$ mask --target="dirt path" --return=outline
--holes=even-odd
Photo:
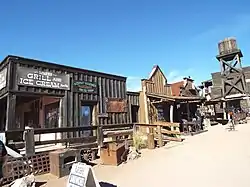
[[[95,173],[99,181],[107,182],[119,187],[164,187],[168,186],[177,187],[201,187],[250,187],[250,124],[244,124],[242,125],[238,125],[235,132],[229,132],[225,130],[225,126],[216,126],[209,129],[209,132],[194,136],[187,139],[184,143],[180,143],[171,148],[168,146],[160,149],[150,150],[145,150],[141,158],[118,167],[106,166],[94,166]],[[66,186],[66,177],[58,180],[50,179],[45,186],[54,187],[61,187]],[[50,176],[48,175],[41,178],[46,181],[45,177],[50,178]]]

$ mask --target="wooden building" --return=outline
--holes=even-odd
[[[137,113],[139,106],[139,93],[126,92],[126,77],[119,76],[77,68],[36,60],[15,56],[7,56],[0,65],[0,104],[1,112],[0,119],[2,132],[3,130],[23,129],[27,126],[38,128],[69,127],[112,124],[118,124],[127,123],[138,120]],[[88,136],[93,132],[85,132],[83,133],[73,133],[73,136]],[[47,135],[41,139],[46,139],[61,138],[55,135]]]
[[[187,116],[188,120],[190,120],[191,116],[189,111],[190,107],[189,103],[201,102],[201,98],[199,95],[198,90],[193,84],[193,80],[190,78],[184,78],[184,80],[175,84],[169,84],[166,77],[162,71],[159,66],[154,66],[152,71],[148,79],[144,79],[141,81],[142,85],[142,90],[140,93],[140,115],[139,115],[141,123],[155,123],[158,121],[174,123],[175,122],[180,123],[181,113],[183,116],[184,112]]]
[[[218,51],[219,53],[216,57],[220,64],[220,72],[215,72],[211,73],[212,79],[208,81],[204,81],[202,84],[203,93],[207,98],[206,104],[213,107],[217,119],[218,118],[228,118],[226,110],[231,107],[249,109],[250,105],[249,97],[250,93],[250,67],[243,67],[242,64],[241,59],[243,55],[241,51],[237,46],[236,38],[226,38],[218,43]]]

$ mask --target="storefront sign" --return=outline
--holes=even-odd
[[[36,87],[47,88],[57,89],[66,90],[70,90],[70,78],[68,74],[58,74],[50,72],[37,70],[36,69],[20,67],[17,70],[17,84],[19,85]]]
[[[7,68],[4,68],[0,73],[0,90],[1,90],[6,87],[7,72]]]
[[[107,101],[107,112],[110,113],[121,113],[126,112],[127,108],[127,100],[123,99],[115,98],[108,98]]]
[[[73,165],[69,175],[67,183],[67,187],[90,187],[88,186],[95,187],[100,187],[100,185],[96,178],[96,177],[93,170],[91,166],[84,164],[86,163],[81,163],[80,162],[73,164]]]
[[[97,83],[90,82],[84,81],[74,81],[73,86],[74,86],[74,90],[75,92],[90,93],[97,93],[98,91]]]

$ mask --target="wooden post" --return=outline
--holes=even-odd
[[[103,130],[102,125],[98,125],[97,132],[98,132],[97,136],[97,140],[99,147],[103,147],[104,140],[103,135]]]
[[[223,118],[226,119],[227,119],[226,106],[226,102],[223,102]]]
[[[158,141],[159,147],[163,147],[163,139],[161,130],[161,126],[159,124],[157,127],[158,137]]]
[[[63,98],[60,98],[59,105],[59,116],[58,125],[59,129],[61,127],[63,127]],[[62,134],[64,133],[55,133],[55,139],[57,140],[62,138]],[[63,144],[59,143],[57,144],[60,146]]]
[[[144,99],[145,115],[145,123],[148,124],[149,124],[149,113],[148,98],[146,92],[146,87],[145,83],[146,85],[145,81],[142,86],[143,98],[144,96],[143,100]]]
[[[27,128],[29,129],[25,129],[24,133],[25,147],[25,152],[26,156],[33,156],[35,153],[35,144],[34,133],[34,129],[32,128]]]
[[[148,139],[147,144],[148,142],[148,147],[147,145],[148,149],[154,149],[155,147],[154,134],[153,133],[149,133],[147,139]]]
[[[127,122],[130,123],[132,123],[132,107],[131,102],[129,96],[128,98],[128,118]]]
[[[68,125],[68,91],[65,91],[65,95],[62,99],[62,108],[63,112],[61,113],[63,113],[62,120],[62,125],[63,127],[67,127]],[[70,134],[65,132],[66,133],[62,133],[62,138],[66,138],[70,136]]]
[[[173,111],[174,107],[172,102],[170,106],[170,122],[173,123],[173,115],[174,109]]]
[[[92,126],[97,126],[97,105],[95,105],[93,106],[92,115]],[[93,136],[97,136],[97,131],[92,131]]]
[[[6,131],[10,130],[14,130],[16,127],[16,119],[15,115],[16,107],[16,95],[11,93],[9,93],[7,97],[7,101],[6,118],[6,124],[5,129]]]
[[[190,110],[189,103],[188,101],[186,107],[187,105],[187,120],[190,121]]]

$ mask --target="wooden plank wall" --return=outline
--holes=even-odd
[[[132,106],[136,106],[138,107],[140,106],[139,99],[139,97],[140,93],[138,92],[127,92],[128,106],[128,110],[127,121],[130,123],[132,123],[132,109],[131,111]],[[140,117],[140,109],[139,107],[138,115],[138,120]]]
[[[0,72],[6,68],[7,68],[7,72],[6,83],[6,87],[0,90],[0,97],[2,97],[7,93],[9,85],[8,83],[9,81],[8,82],[9,77],[8,73],[10,69],[10,67],[8,61],[7,60],[5,61],[4,62],[0,64]]]
[[[128,101],[131,105],[138,106],[139,106],[139,92],[127,92]]]
[[[165,78],[161,72],[161,71],[157,70],[151,80],[145,80],[147,79],[142,80],[142,86],[146,85],[146,93],[151,93],[165,95],[171,95],[171,89],[170,85],[166,84],[166,82]]]
[[[53,89],[38,88],[22,86],[19,86],[16,84],[15,75],[12,80],[14,86],[12,88],[14,92],[37,94],[55,96],[59,96],[64,97],[63,106],[64,104],[63,126],[80,126],[80,106],[82,101],[91,102],[97,103],[96,112],[96,116],[99,114],[105,114],[109,117],[100,115],[100,117],[96,119],[96,125],[99,124],[105,125],[106,124],[113,124],[128,123],[128,112],[120,113],[108,113],[107,115],[106,100],[108,98],[118,98],[125,99],[127,98],[126,91],[126,78],[124,77],[102,73],[66,67],[54,64],[46,63],[38,61],[20,58],[21,59],[13,59],[14,70],[13,73],[14,75],[17,67],[21,66],[57,73],[66,73],[70,75],[71,86],[71,90],[68,91]],[[99,92],[98,94],[86,93],[77,93],[73,91],[72,83],[74,80],[81,81],[89,81],[98,84]]]
[[[222,72],[214,72],[216,73],[212,73],[212,76],[213,86],[222,86],[221,73]]]
[[[159,82],[155,83],[152,81],[147,80],[143,80],[143,84],[145,84],[146,88],[146,93],[151,93],[155,94],[168,95],[168,96],[171,95],[172,91],[171,93],[171,87],[168,85],[164,85]]]

